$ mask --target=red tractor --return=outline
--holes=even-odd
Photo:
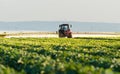
[[[72,32],[70,31],[70,27],[72,27],[72,25],[66,24],[63,24],[59,25],[59,27],[60,28],[58,32],[59,32],[59,36],[60,38],[63,37],[72,38]]]

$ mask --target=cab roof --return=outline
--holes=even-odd
[[[61,26],[69,26],[69,24],[60,24],[62,25],[58,25]]]

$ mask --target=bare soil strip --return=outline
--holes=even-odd
[[[56,32],[0,32],[0,37],[10,38],[13,37],[17,38],[26,37],[31,37],[38,38],[47,37],[45,38],[53,37],[58,38],[58,33]],[[72,35],[74,37],[120,37],[120,33],[110,32],[73,32]]]

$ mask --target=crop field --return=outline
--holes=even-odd
[[[0,74],[120,74],[120,38],[118,37],[112,38],[98,38],[82,37],[80,38],[73,38],[69,39],[65,38],[0,38]]]

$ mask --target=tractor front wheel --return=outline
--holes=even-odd
[[[66,37],[68,38],[72,38],[72,34],[70,34]]]
[[[59,33],[59,38],[63,38],[65,36],[61,33]]]

